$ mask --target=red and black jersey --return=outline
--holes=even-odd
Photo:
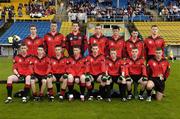
[[[156,48],[162,48],[163,52],[163,56],[164,56],[164,52],[165,42],[163,38],[159,36],[154,39],[153,40],[152,36],[150,36],[144,40],[145,50],[146,56],[155,56],[156,54]]]
[[[159,61],[157,61],[157,60],[153,58],[154,59],[150,59],[147,64],[147,69],[149,78],[150,77],[160,77],[158,76],[162,74],[164,78],[166,78],[167,79],[169,75],[170,71],[170,66],[169,62],[165,59],[163,59]]]
[[[24,76],[31,75],[33,71],[32,70],[31,61],[32,57],[29,55],[28,55],[24,57],[20,54],[18,54],[18,55],[14,57],[13,61],[14,65],[13,63],[13,69],[16,69],[19,74],[22,75],[26,75]]]
[[[32,40],[31,36],[29,36],[23,40],[23,44],[24,42],[28,48],[28,52],[27,50],[28,55],[37,55],[37,50],[40,45],[44,45],[44,43],[43,39],[37,36],[33,39]]]
[[[145,64],[145,60],[143,58],[139,58],[135,60],[134,60],[130,58],[126,60],[126,66],[127,72],[129,76],[132,75],[140,75],[144,77],[147,77],[147,72]]]
[[[117,53],[117,56],[121,58],[124,58],[125,56],[125,41],[123,36],[118,38],[116,41],[113,36],[108,40],[108,46],[107,44],[108,48],[108,56],[110,52],[111,47],[112,48],[116,49]]]
[[[111,59],[110,57],[106,59],[106,70],[107,70],[109,75],[114,76],[118,76],[122,75],[125,76],[125,71],[126,73],[125,66],[125,61],[122,59],[118,58],[114,61],[113,62],[112,57]]]
[[[95,34],[89,38],[89,44],[88,42],[89,46],[89,51],[91,51],[91,48],[92,44],[98,44],[100,54],[105,55],[103,56],[107,55],[107,50],[106,49],[108,44],[108,40],[107,37],[106,37],[103,35],[98,38],[97,39],[97,35]]]
[[[133,47],[137,47],[138,49],[138,56],[137,57],[139,58],[144,57],[144,42],[138,38],[134,43],[132,40],[132,38],[130,38],[130,39],[126,41],[126,49],[125,47],[126,51],[127,58],[132,58],[132,53],[131,52]]]
[[[65,70],[67,70],[67,66],[69,63],[68,59],[65,57],[63,57],[59,59],[55,58],[57,57],[52,57],[50,61],[52,62],[50,62],[51,66],[51,72],[54,74],[64,74],[68,71]]]
[[[73,32],[69,34],[66,36],[66,47],[70,56],[74,55],[73,54],[73,46],[77,45],[81,47],[81,55],[85,54],[84,53],[88,48],[87,40],[86,36],[79,32],[76,36]]]
[[[58,45],[62,45],[60,46],[65,47],[65,39],[64,35],[60,33],[56,33],[55,35],[52,35],[52,33],[47,33],[44,37],[44,41],[47,48],[47,53],[49,57],[57,56],[55,54],[55,46]]]
[[[75,59],[73,55],[72,57],[71,57],[68,59],[69,63],[67,72],[70,74],[72,74],[74,76],[79,76],[80,78],[81,75],[86,73],[87,67],[85,66],[85,62],[86,62],[85,58],[80,57],[79,59]]]
[[[93,75],[99,75],[106,72],[105,59],[105,57],[103,55],[99,54],[99,55],[95,57],[92,55],[87,56],[86,59],[86,67],[88,68],[87,72]]]
[[[50,58],[46,56],[42,57],[41,59],[36,56],[34,56],[32,60],[34,74],[38,74],[38,75],[42,76],[49,75],[47,74],[51,73],[50,60]]]

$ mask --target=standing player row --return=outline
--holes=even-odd
[[[99,49],[101,54],[105,56],[109,54],[111,48],[113,48],[116,50],[118,57],[123,58],[130,58],[131,56],[131,51],[133,47],[137,47],[139,51],[138,56],[138,57],[142,57],[146,59],[149,59],[155,56],[155,52],[156,48],[162,48],[164,53],[165,41],[159,36],[158,31],[158,27],[154,24],[151,28],[151,36],[150,36],[144,40],[140,40],[138,36],[138,32],[137,30],[133,30],[131,34],[131,37],[126,41],[124,40],[124,36],[120,36],[119,32],[122,29],[117,26],[113,26],[113,30],[112,28],[113,33],[111,37],[109,38],[103,35],[101,25],[97,24],[95,27],[95,32],[89,39],[84,35],[80,32],[79,27],[80,29],[78,22],[74,22],[72,25],[72,32],[67,35],[66,37],[62,34],[57,32],[57,24],[54,22],[51,23],[51,31],[44,36],[43,38],[39,38],[37,32],[37,28],[33,24],[30,28],[30,30],[31,34],[25,39],[22,42],[26,44],[28,48],[28,54],[31,55],[37,55],[37,49],[39,45],[44,45],[47,53],[49,57],[55,56],[55,50],[54,50],[56,45],[60,45],[62,46],[64,51],[66,50],[67,51],[69,56],[73,56],[73,46],[77,45],[80,46],[81,50],[81,55],[84,56],[85,52],[88,51],[90,55],[91,51],[91,47],[94,43],[98,44]],[[63,54],[66,55],[68,54]]]

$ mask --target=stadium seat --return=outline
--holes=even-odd
[[[39,22],[28,21],[22,22],[18,21],[18,22],[13,23],[9,29],[0,37],[0,44],[8,44],[7,39],[9,37],[13,35],[17,35],[20,36],[21,39],[23,39],[28,36],[29,32],[29,29],[30,25],[35,24],[37,27],[38,31],[38,35],[41,37],[43,37],[46,33],[50,31],[50,22],[48,21],[37,21]],[[61,25],[62,24],[58,23],[58,32],[59,30]]]

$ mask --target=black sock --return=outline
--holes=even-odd
[[[107,90],[106,94],[106,98],[111,98],[111,85],[106,85],[106,90]]]
[[[129,92],[128,90],[128,95],[132,95],[132,88]]]
[[[121,97],[124,98],[126,97],[126,84],[122,84],[121,87]]]
[[[151,91],[153,90],[147,90],[147,95],[148,97],[151,96]]]
[[[60,82],[58,81],[56,81],[56,88],[58,94],[60,91]]]
[[[85,86],[80,86],[80,89],[81,95],[84,95],[85,91]]]
[[[73,91],[74,85],[68,85],[69,94],[73,94]]]
[[[145,90],[141,91],[143,90],[140,90],[140,95],[143,95],[144,91]]]
[[[12,97],[12,85],[7,85],[7,93],[8,97]]]
[[[113,84],[113,82],[110,84],[111,88],[112,90],[113,88],[114,82]]]
[[[24,90],[23,97],[27,97],[29,93],[30,88],[26,88],[28,87],[24,88]]]
[[[105,86],[101,86],[100,84],[99,89],[99,96],[100,94],[103,98],[104,97],[105,91]]]

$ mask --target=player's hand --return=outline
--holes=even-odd
[[[67,79],[68,78],[68,74],[64,74],[63,77],[63,79]]]
[[[142,81],[147,81],[149,79],[146,77],[142,77]]]
[[[52,74],[48,74],[47,77],[48,78],[52,78],[54,76]]]
[[[132,78],[131,77],[127,77],[126,80],[127,81],[132,81]]]
[[[164,78],[162,74],[159,75],[160,80],[164,80]]]

